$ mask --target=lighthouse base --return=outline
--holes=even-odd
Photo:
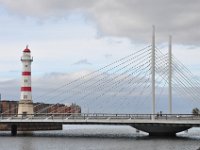
[[[34,111],[33,113],[33,104],[31,100],[21,100],[19,101],[18,110],[18,116],[26,116],[30,114],[33,115]]]

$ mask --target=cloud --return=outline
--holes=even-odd
[[[0,81],[0,92],[2,96],[3,101],[4,99],[7,100],[7,99],[12,100],[17,100],[19,99],[20,91],[20,79],[12,79],[14,80]]]
[[[73,65],[92,65],[90,62],[89,63],[87,59],[82,59],[84,60],[80,60],[74,63]]]
[[[199,45],[200,31],[200,8],[199,10],[200,1],[176,0],[167,0],[163,1],[159,0],[115,0],[103,0],[99,1],[87,0],[77,0],[73,1],[67,0],[56,0],[58,1],[50,0],[29,0],[31,1],[21,0],[16,1],[8,0],[0,0],[0,4],[15,13],[26,16],[32,16],[40,18],[48,18],[53,16],[57,18],[62,17],[66,17],[68,13],[80,12],[84,14],[89,18],[97,23],[99,29],[103,34],[101,35],[106,35],[123,37],[127,37],[135,41],[149,41],[151,34],[151,28],[152,24],[157,25],[158,41],[167,41],[167,36],[170,34],[174,35],[174,42],[182,44],[192,44]]]
[[[103,0],[96,1],[92,0],[28,0],[20,0],[16,1],[10,0],[0,0],[0,8],[1,14],[5,20],[0,19],[5,24],[2,28],[2,35],[4,41],[1,46],[4,51],[1,55],[1,63],[0,67],[3,72],[11,70],[20,70],[21,65],[19,59],[21,55],[21,51],[15,49],[27,44],[27,40],[31,42],[34,58],[33,69],[33,73],[40,73],[38,77],[33,79],[33,94],[36,101],[38,96],[42,94],[47,93],[40,101],[57,101],[62,100],[61,94],[65,92],[66,96],[68,93],[65,89],[52,98],[49,98],[58,87],[74,80],[79,77],[82,73],[78,72],[70,73],[56,73],[59,72],[72,72],[74,68],[83,67],[80,65],[91,65],[86,68],[92,67],[96,69],[98,65],[105,65],[110,62],[105,62],[105,57],[108,58],[112,55],[114,59],[119,58],[132,52],[130,49],[138,43],[150,43],[151,35],[151,28],[152,24],[156,25],[157,34],[156,39],[157,42],[167,41],[168,34],[172,34],[174,43],[180,43],[181,47],[178,48],[174,47],[176,56],[180,56],[186,63],[193,63],[198,64],[200,53],[199,49],[200,29],[200,8],[199,10],[200,1],[176,0],[167,0],[163,1],[159,0]],[[128,110],[127,107],[131,107],[129,113],[136,109],[135,101],[127,101],[123,103],[123,97],[110,98],[106,98],[100,101],[85,99],[88,102],[82,101],[77,101],[78,97],[71,99],[62,99],[65,101],[75,101],[79,103],[91,105],[94,113],[96,108],[110,110],[114,108],[120,110]],[[20,84],[18,80],[10,80],[5,82],[0,81],[0,89],[5,99],[19,99]],[[73,20],[68,19],[71,14],[76,16],[77,13],[80,18]],[[187,44],[193,49],[188,53],[187,46],[182,48],[182,44]],[[150,102],[145,103],[143,99],[138,103],[142,103],[147,106]],[[74,62],[74,58],[80,61],[74,63],[75,66],[69,66]],[[94,29],[92,35],[88,36],[91,32],[91,25]],[[96,29],[98,29],[98,37],[96,37]],[[98,57],[105,56],[102,61]],[[81,89],[74,90],[85,90],[85,86]],[[11,64],[11,59],[16,60]],[[35,23],[36,19],[40,23]],[[86,26],[89,28],[79,28]],[[121,103],[124,107],[119,107]],[[88,60],[92,61],[93,66]],[[90,71],[84,71],[85,74]],[[85,22],[80,21],[82,18]],[[130,99],[135,100],[132,96]],[[73,23],[69,26],[69,22]],[[6,72],[6,77],[9,75]],[[91,85],[92,91],[94,89]],[[3,7],[4,11],[1,10]]]
[[[100,76],[98,75],[100,72],[93,73],[90,71],[84,70],[79,72],[69,73],[54,73],[47,74],[42,77],[37,78],[33,78],[32,82],[33,94],[33,102],[60,103],[70,103],[74,102],[81,105],[83,112],[87,112],[89,108],[90,112],[127,113],[147,113],[151,112],[151,96],[149,96],[151,92],[151,87],[146,87],[146,88],[138,86],[142,80],[138,81],[139,78],[135,78],[131,83],[129,82],[131,78],[128,78],[122,82],[118,82],[126,76],[120,76],[118,79],[112,80],[110,74],[104,74]],[[19,100],[20,90],[20,86],[19,79],[12,80],[3,82],[0,81],[0,90],[2,95],[2,99],[7,100]],[[180,111],[184,113],[192,111],[192,106],[197,105],[192,101],[187,100],[186,101],[187,97],[181,97],[175,93],[173,94],[174,107],[182,105],[182,109],[177,108],[175,111],[178,112]],[[167,87],[162,94],[158,91],[162,90],[157,88],[156,91],[160,93],[157,97],[157,110],[161,110],[167,113]],[[114,74],[115,78],[118,74]],[[130,91],[134,91],[130,94],[129,93]],[[187,104],[190,103],[190,105]],[[163,107],[163,109],[160,108]]]
[[[106,54],[104,55],[106,59],[108,59],[112,57],[112,54]]]

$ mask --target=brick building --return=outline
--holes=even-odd
[[[80,106],[73,103],[70,105],[69,106],[62,104],[57,103],[57,104],[38,103],[34,103],[34,112],[37,113],[81,113],[81,108]],[[7,114],[8,116],[11,115],[17,115],[18,111],[18,101],[11,101],[7,100],[3,100],[1,101],[0,102],[0,113]]]

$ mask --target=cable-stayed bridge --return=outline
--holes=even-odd
[[[48,130],[61,129],[63,124],[90,124],[123,125],[130,125],[140,130],[148,132],[151,135],[173,135],[178,132],[194,127],[200,127],[200,115],[174,113],[178,107],[172,104],[175,104],[174,99],[180,96],[188,101],[179,101],[179,103],[186,103],[189,105],[193,102],[198,105],[200,96],[199,87],[199,82],[194,77],[192,73],[177,59],[171,54],[171,37],[169,44],[169,51],[166,55],[158,48],[155,45],[155,36],[153,32],[152,44],[112,63],[98,70],[89,73],[85,75],[45,94],[38,98],[49,102],[53,101],[59,103],[71,102],[75,101],[85,108],[93,107],[92,112],[86,109],[85,109],[83,114],[70,114],[62,113],[62,109],[59,113],[44,113],[48,108],[44,108],[32,114],[28,114],[25,116],[8,114],[5,112],[1,114],[0,125],[12,131],[12,134],[16,134],[17,130],[22,131]],[[161,107],[158,105],[159,103],[164,105]],[[159,112],[161,111],[166,113]]]

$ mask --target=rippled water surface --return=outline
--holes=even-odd
[[[144,132],[137,133],[135,129],[127,126],[65,126],[63,131],[39,132],[35,132],[31,135],[19,135],[15,137],[10,136],[10,132],[0,132],[0,150],[62,150],[60,149],[69,150],[200,150],[200,129],[192,129],[187,132],[183,132],[178,134],[176,138],[156,138],[148,137]]]

